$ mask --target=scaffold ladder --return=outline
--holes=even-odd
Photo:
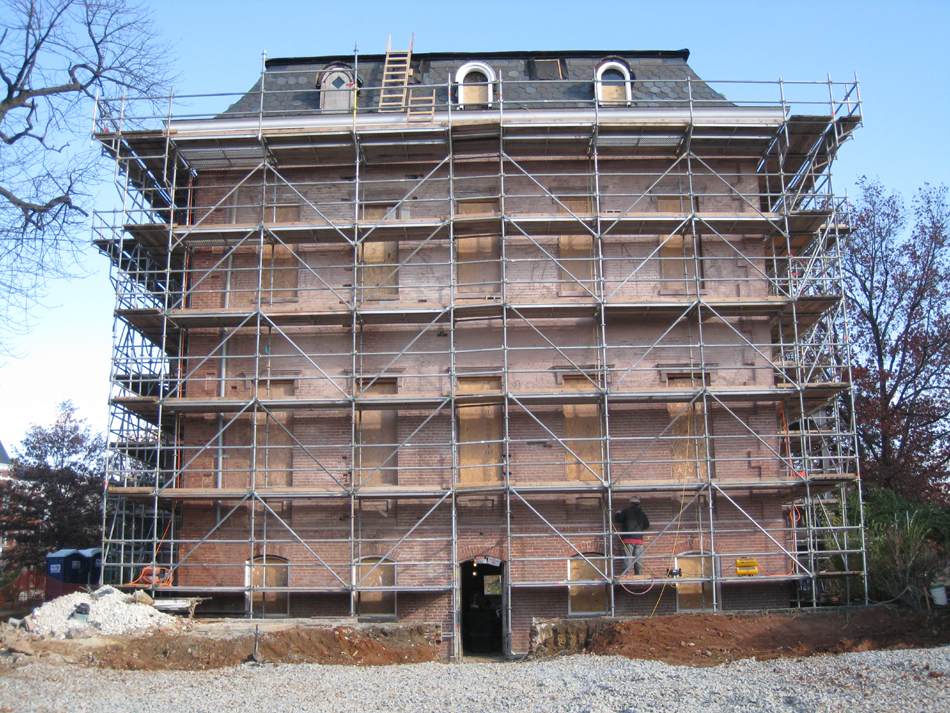
[[[407,102],[408,82],[411,71],[410,63],[414,38],[413,33],[408,51],[392,51],[391,46],[391,34],[387,40],[387,47],[382,79],[379,103],[379,112],[401,112],[407,110]]]

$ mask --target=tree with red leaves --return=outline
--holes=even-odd
[[[887,193],[879,182],[863,179],[859,185],[862,194],[853,209],[854,229],[845,247],[843,270],[851,310],[856,422],[862,479],[867,486],[891,489],[903,496],[925,502],[950,503],[950,277],[950,207],[947,188],[925,185],[916,195],[909,211],[898,193]]]
[[[45,572],[45,557],[48,552],[63,548],[82,549],[101,546],[102,507],[105,461],[105,443],[102,437],[94,434],[85,420],[78,417],[76,407],[67,401],[60,404],[55,424],[48,427],[35,425],[30,428],[16,453],[13,479],[2,483],[3,506],[0,510],[0,533],[14,541],[13,546],[3,552],[3,564],[7,569],[24,567]]]

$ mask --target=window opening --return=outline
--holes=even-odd
[[[569,585],[569,611],[570,615],[589,614],[605,614],[607,610],[607,583],[601,584]],[[577,555],[568,560],[568,577],[569,581],[601,580],[606,572],[606,561],[603,553],[584,552],[584,557]]]
[[[559,255],[561,275],[559,293],[567,295],[588,295],[593,288],[594,270],[594,246],[593,237],[587,230],[580,234],[564,235],[559,236]],[[579,198],[559,198],[562,205],[558,205],[558,212],[563,215],[572,213],[582,217],[591,213],[591,202],[587,197]]]
[[[363,299],[386,299],[398,296],[398,241],[362,241],[358,248],[359,270],[359,285],[363,289]],[[390,212],[394,205],[363,205],[363,219],[369,221],[380,221],[389,214],[390,219],[396,216]]]
[[[712,611],[714,606],[713,589],[713,583],[709,581],[700,582],[677,582],[677,606],[679,611]],[[711,578],[713,571],[713,560],[711,556],[699,553],[680,555],[675,559],[674,569],[680,569],[682,579],[702,579]]]
[[[459,444],[458,448],[459,474],[458,478],[460,483],[476,483],[499,482],[503,481],[502,446],[502,407],[500,403],[460,405],[457,408],[459,431]],[[502,384],[500,377],[459,377],[458,382],[458,394],[483,394],[492,393],[501,394]]]
[[[496,79],[495,74],[490,66],[482,62],[469,62],[460,67],[456,74],[455,80],[458,85],[458,101],[460,109],[490,109],[494,99],[493,94],[493,86]]]
[[[278,591],[263,591],[259,588],[289,587],[289,563],[287,559],[272,555],[255,557],[247,566],[249,583],[254,589],[249,596],[251,613],[252,617],[285,617],[289,615],[289,593]]]
[[[609,61],[603,63],[597,70],[595,86],[598,100],[602,105],[608,106],[627,105],[631,100],[632,95],[630,82],[631,78],[630,72],[626,65],[618,61]]]
[[[358,587],[394,587],[396,583],[396,563],[380,557],[364,557],[360,559],[358,570]],[[375,618],[396,618],[396,591],[364,591],[360,590],[357,594],[359,616],[367,616]]]
[[[602,425],[600,406],[597,402],[593,404],[564,404],[563,409],[565,428],[566,475],[568,480],[600,480],[603,474]],[[586,375],[564,375],[563,380],[564,391],[581,391],[596,392],[596,386]]]
[[[299,264],[298,257],[287,247],[281,244],[264,245],[262,249],[262,269],[261,284],[262,300],[265,304],[296,299],[298,295],[299,271]]]
[[[320,98],[320,106],[321,110],[330,112],[352,110],[354,97],[353,78],[352,70],[336,67],[331,67],[324,71],[319,80]]]
[[[668,432],[670,439],[672,477],[676,481],[704,481],[708,476],[704,402],[700,399],[692,403],[668,403],[667,407],[671,425]],[[669,389],[686,390],[694,390],[702,388],[706,375],[669,375],[667,382]]]
[[[357,480],[360,484],[381,485],[396,485],[398,481],[398,409],[362,409],[357,410],[357,441],[358,475]],[[371,398],[380,396],[397,394],[397,380],[377,380],[362,390],[362,396]]]

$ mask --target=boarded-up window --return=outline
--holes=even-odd
[[[358,480],[359,484],[380,485],[395,485],[398,481],[398,472],[397,463],[398,411],[394,409],[362,408],[357,413],[357,434]],[[377,380],[362,390],[362,396],[368,398],[397,394],[397,384],[395,380]]]
[[[265,223],[282,224],[299,222],[300,218],[300,205],[293,203],[276,203],[265,206]]]
[[[569,586],[569,600],[570,614],[605,614],[607,609],[607,585],[596,584],[574,585]],[[575,556],[569,560],[569,581],[592,581],[601,580],[606,570],[606,562],[602,553],[585,553],[586,558]]]
[[[698,399],[692,403],[669,403],[667,407],[671,423],[669,431],[673,479],[677,481],[688,481],[705,480],[708,474],[707,459],[705,416],[702,399]],[[670,389],[690,391],[702,388],[703,376],[670,376],[667,383]]]
[[[568,480],[596,480],[602,477],[603,471],[602,464],[601,415],[599,403],[591,404],[565,404],[563,408],[565,427],[566,476]],[[566,375],[563,379],[564,391],[596,391],[596,385],[584,375]]]
[[[255,487],[288,487],[292,485],[293,462],[293,413],[289,411],[260,412],[240,418],[225,431],[226,467],[223,473],[223,485],[227,488],[242,488],[250,486],[250,473],[251,454],[253,450],[254,476]],[[265,380],[258,383],[257,394],[262,401],[292,399],[295,393],[293,380]],[[252,428],[255,436],[252,440]]]
[[[377,299],[390,298],[398,295],[398,243],[394,241],[374,241],[363,241],[358,247],[359,271],[359,282],[364,299]],[[396,214],[393,205],[372,204],[363,206],[363,219],[371,221],[396,218]]]
[[[253,616],[261,617],[266,616],[285,617],[289,615],[289,593],[285,591],[265,591],[270,588],[289,587],[289,564],[286,559],[272,555],[255,557],[248,566],[250,577],[250,585],[254,588],[250,595],[251,612]]]
[[[293,458],[293,413],[289,411],[276,411],[272,410],[270,414],[264,413],[257,414],[257,428],[256,435],[257,447],[255,459],[255,466],[258,472],[257,485],[268,487],[292,486]],[[279,400],[292,399],[295,395],[295,385],[293,380],[281,379],[262,380],[258,385],[258,397],[263,400]],[[263,483],[260,481],[263,473]]]
[[[460,104],[467,109],[484,109],[489,107],[489,82],[488,78],[484,73],[477,71],[469,71],[463,79],[462,85],[459,87],[460,97]]]
[[[300,265],[298,258],[290,249],[283,245],[264,245],[262,251],[262,274],[261,279],[262,301],[268,303],[297,298],[299,269]]]
[[[713,610],[713,584],[707,580],[702,582],[677,582],[677,605],[679,611]],[[681,570],[681,578],[686,579],[703,579],[712,577],[713,560],[711,556],[698,555],[686,556],[680,555],[676,560],[677,567]]]
[[[396,617],[396,591],[362,591],[362,588],[375,587],[394,587],[396,578],[395,563],[379,557],[365,557],[360,560],[358,571],[358,603],[359,615],[363,616],[384,617]]]
[[[468,238],[461,238],[456,241],[457,249],[457,280],[459,293],[491,294],[500,291],[501,271],[500,237],[496,235]],[[457,205],[458,215],[476,215],[497,214],[499,210],[498,199],[494,198],[460,200]]]
[[[697,255],[696,247],[700,242],[697,234],[695,244],[691,236],[671,235],[660,248],[662,290],[685,292],[695,292],[696,284]],[[702,277],[701,271],[699,277]]]
[[[324,72],[320,80],[320,108],[324,111],[344,111],[352,109],[354,96],[353,77],[351,72],[340,68],[333,68]]]
[[[559,258],[561,270],[560,293],[565,294],[586,294],[593,289],[594,267],[593,236],[585,230],[583,234],[559,235]],[[560,204],[557,211],[562,214],[572,214],[582,217],[589,214],[591,209],[589,198],[560,198]]]
[[[502,405],[497,402],[457,406],[459,430],[459,482],[464,483],[502,482],[503,478],[502,457]],[[458,394],[501,394],[501,379],[490,377],[469,377],[458,379]]]
[[[700,236],[697,234],[694,241],[692,236],[675,234],[665,240],[660,249],[662,289],[670,291],[695,292],[697,265],[700,271],[699,278],[702,279],[702,253]],[[688,211],[689,197],[677,195],[658,195],[656,199],[658,213],[682,213]],[[698,197],[694,197],[694,210],[698,211]]]
[[[616,69],[606,69],[601,76],[601,103],[609,105],[612,104],[625,104],[627,99],[626,84],[626,78],[620,70]]]

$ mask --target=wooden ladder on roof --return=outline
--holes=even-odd
[[[391,34],[388,39],[378,108],[380,112],[403,112],[407,111],[408,80],[411,73],[410,63],[414,38],[413,33],[408,51],[392,51],[391,46]]]
[[[407,120],[410,122],[429,122],[433,121],[436,103],[436,93],[435,89],[423,88],[414,88],[409,91]]]

